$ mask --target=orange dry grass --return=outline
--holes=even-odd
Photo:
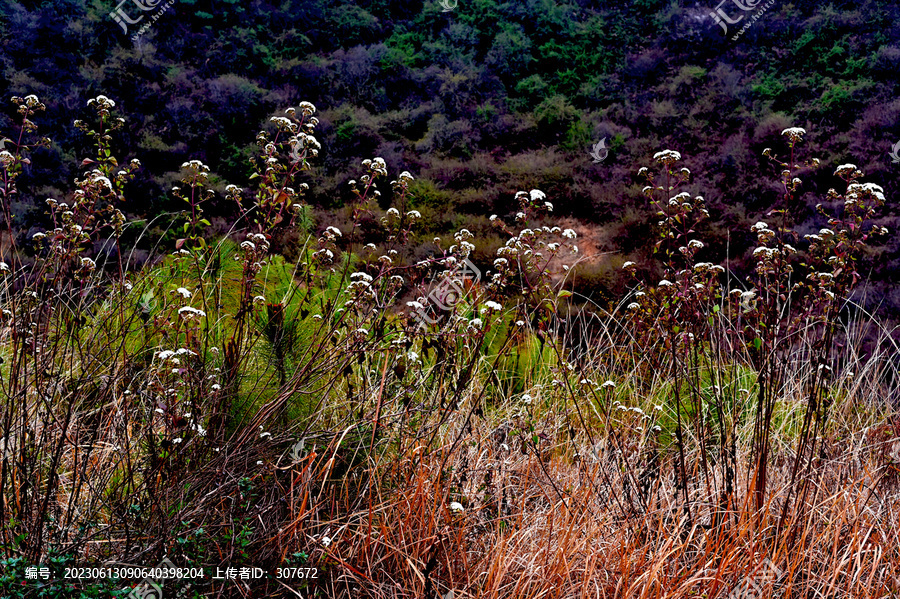
[[[880,478],[878,453],[865,445],[865,432],[833,449],[836,455],[817,463],[809,493],[790,512],[784,529],[776,530],[791,473],[791,459],[776,460],[767,510],[760,514],[751,513],[745,472],[740,478],[733,502],[721,508],[706,499],[701,479],[691,488],[693,523],[689,523],[673,484],[673,461],[666,458],[650,492],[649,510],[621,510],[615,496],[624,492],[620,465],[612,454],[594,464],[579,462],[562,448],[523,454],[519,445],[506,449],[474,431],[483,443],[459,447],[453,455],[432,454],[416,464],[415,455],[397,463],[390,473],[397,484],[377,490],[372,509],[332,523],[334,542],[326,551],[335,574],[320,591],[327,597],[528,599],[547,598],[726,598],[883,598],[900,596],[900,545],[897,541],[899,496],[897,486]],[[454,513],[448,508],[451,501],[463,502],[465,511]],[[773,567],[781,574],[766,578],[767,568]],[[742,586],[756,579],[757,586]]]

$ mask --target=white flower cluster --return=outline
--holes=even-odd
[[[209,167],[200,161],[198,160],[191,160],[183,163],[180,168],[195,171],[199,173],[206,173],[210,171]]]
[[[189,306],[186,306],[179,309],[178,313],[181,318],[187,321],[204,318],[207,314],[203,311]]]
[[[385,176],[387,175],[387,171],[386,164],[383,158],[377,157],[371,160],[367,159],[362,161],[362,165],[374,174]]]
[[[873,183],[851,183],[848,187],[845,205],[850,206],[867,197],[871,197],[882,203],[885,201],[884,191],[882,187]]]
[[[115,102],[104,95],[100,95],[95,98],[88,100],[87,105],[89,107],[96,105],[100,108],[108,110],[116,106]],[[34,95],[35,100],[38,99]]]
[[[781,134],[789,138],[792,143],[802,140],[802,136],[806,134],[806,130],[802,128],[798,127],[791,127],[783,130]]]
[[[854,176],[858,176],[862,174],[855,165],[849,163],[840,165],[835,169],[834,175],[842,178]]]
[[[671,150],[664,150],[654,154],[653,159],[662,164],[670,165],[677,161],[681,160],[681,155],[679,152]]]

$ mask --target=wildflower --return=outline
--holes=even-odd
[[[8,264],[4,262],[0,262],[0,271],[4,272],[8,272],[10,270]]]
[[[698,240],[690,240],[688,243],[688,247],[695,249],[702,249],[704,246],[703,242],[702,242]]]
[[[806,134],[806,130],[802,128],[798,127],[791,127],[783,130],[781,134],[788,137],[791,142],[796,142],[801,140],[802,136]]]
[[[158,358],[163,361],[167,360],[175,355],[175,352],[170,350],[163,350],[165,351],[158,352],[157,357]]]
[[[104,108],[115,108],[115,102],[104,95],[100,95],[93,99],[92,99],[87,102],[87,106],[89,107],[96,103],[99,107]]]
[[[611,380],[606,380],[601,386],[601,388],[615,388],[616,384]]]
[[[359,279],[368,282],[372,282],[373,280],[372,276],[367,273],[363,272],[355,272],[350,275],[350,279]]]
[[[311,103],[307,101],[304,101],[299,104],[299,108],[304,116],[310,116],[316,112],[315,106]]]
[[[406,216],[411,219],[418,219],[422,217],[421,213],[419,211],[415,210],[411,210],[406,213]]]
[[[577,234],[574,230],[570,229],[566,229],[562,232],[562,236],[567,239],[575,239],[577,238]]]
[[[183,439],[184,438],[179,437],[172,440],[173,445],[174,444],[178,444],[182,443]]]
[[[483,321],[479,318],[475,318],[470,321],[470,326],[477,329],[481,329],[483,325]]]
[[[190,320],[196,317],[201,319],[207,315],[204,311],[188,306],[186,306],[179,309],[178,312],[181,317],[186,320]]]
[[[679,152],[671,150],[665,150],[657,153],[652,158],[662,164],[671,164],[681,159],[681,156]]]
[[[518,320],[514,323],[517,324],[515,325],[520,327],[525,325],[525,322],[522,320]]]
[[[320,540],[323,546],[327,548],[332,542],[331,538],[327,536],[322,536]]]
[[[879,201],[884,202],[885,198],[883,194],[883,188],[876,184],[872,183],[866,183],[862,184],[858,183],[853,183],[848,186],[847,201],[848,204],[857,201],[860,195],[870,195],[874,197]]]
[[[415,310],[423,310],[424,308],[423,304],[417,301],[409,301],[411,302],[407,302],[407,306]]]
[[[326,228],[326,233],[329,233],[336,237],[342,237],[342,233],[341,232],[338,228],[333,226],[330,226]]]
[[[627,261],[623,264],[622,268],[624,269],[627,269],[631,267],[635,266],[635,263],[631,261]]]
[[[535,202],[540,201],[545,199],[546,195],[545,193],[536,189],[530,190],[530,197],[531,201]]]
[[[263,438],[270,437],[272,433],[268,432],[263,432],[259,434],[260,438]]]
[[[449,508],[451,511],[459,513],[464,511],[464,507],[461,503],[457,502],[452,502],[449,504]]]
[[[666,287],[674,285],[669,281],[665,279],[663,279],[659,284],[660,287]]]
[[[484,308],[482,308],[481,313],[483,314],[487,312],[498,312],[502,310],[502,305],[496,302],[492,301],[487,301]]]
[[[192,292],[187,289],[183,287],[180,287],[176,289],[176,293],[180,294],[186,299],[191,298],[192,296]]]
[[[214,384],[211,386],[211,390],[214,391],[219,391],[221,388],[222,387],[218,384]]]
[[[834,173],[836,177],[840,177],[846,175],[853,174],[857,170],[855,164],[843,164],[835,169]]]
[[[635,302],[632,302],[627,305],[627,309],[632,310],[640,309],[641,305]]]
[[[387,214],[390,218],[392,216],[398,218],[399,218],[400,214],[398,210],[392,207],[387,210]]]

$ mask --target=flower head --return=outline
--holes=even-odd
[[[788,137],[792,143],[802,140],[802,136],[806,134],[806,130],[802,128],[798,127],[790,127],[792,128],[787,128],[782,131],[782,135]]]

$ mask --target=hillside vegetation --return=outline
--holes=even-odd
[[[703,260],[728,263],[743,276],[753,271],[751,224],[763,219],[777,194],[779,170],[763,157],[763,149],[777,147],[783,128],[801,126],[821,166],[804,172],[793,214],[800,234],[813,233],[827,224],[815,207],[840,208],[826,199],[838,165],[854,162],[890,197],[897,197],[897,168],[889,153],[900,140],[900,8],[888,1],[834,2],[745,2],[764,12],[742,12],[732,2],[720,7],[737,22],[726,36],[709,14],[716,6],[654,0],[597,3],[580,0],[463,0],[449,13],[437,2],[179,0],[154,21],[130,3],[122,8],[131,19],[144,19],[124,31],[110,15],[113,2],[20,2],[0,1],[0,87],[19,96],[36,93],[48,104],[44,122],[57,136],[22,173],[23,192],[11,209],[20,219],[21,240],[49,225],[43,198],[69,193],[86,140],[68,129],[73,118],[84,118],[84,98],[104,93],[116,99],[127,124],[114,141],[117,156],[142,160],[121,210],[130,218],[150,218],[181,207],[169,188],[181,178],[177,165],[196,158],[210,167],[210,187],[219,193],[207,206],[207,216],[220,234],[231,225],[226,185],[248,186],[255,127],[286,106],[309,100],[319,108],[320,163],[303,180],[311,185],[307,199],[316,222],[340,225],[341,209],[354,199],[348,185],[362,160],[380,155],[392,173],[408,170],[416,177],[411,201],[424,218],[408,250],[418,258],[428,253],[430,238],[468,228],[476,238],[473,262],[486,269],[502,239],[487,221],[489,215],[514,216],[517,190],[539,188],[553,198],[556,214],[591,241],[575,281],[576,289],[608,309],[628,286],[619,266],[630,259],[649,269],[653,208],[643,195],[635,166],[662,147],[680,151],[693,175],[686,188],[705,197],[711,218],[705,222]],[[892,275],[900,266],[897,239],[893,236],[861,259],[860,271],[870,282],[864,304],[894,313],[900,303]],[[893,204],[878,214],[880,226],[900,227]],[[604,139],[609,157],[595,165],[588,151]],[[384,209],[397,202],[391,189],[385,189],[377,204]],[[0,128],[8,132],[16,120],[0,112]],[[753,17],[752,27],[733,39]],[[140,245],[138,256],[154,248]]]
[[[581,240],[574,229],[560,225],[553,196],[538,189],[516,192],[514,214],[487,218],[499,241],[483,271],[471,261],[480,240],[465,226],[430,242],[430,253],[415,257],[427,219],[418,207],[420,180],[376,157],[357,163],[348,201],[332,221],[313,221],[308,183],[327,147],[316,138],[316,107],[306,101],[275,116],[257,136],[247,186],[229,185],[219,194],[211,167],[194,158],[182,164],[171,193],[179,209],[139,221],[122,212],[142,167],[140,159],[120,160],[114,150],[130,126],[107,95],[92,98],[76,127],[94,148],[80,159],[73,193],[45,199],[47,228],[27,234],[12,213],[25,188],[23,174],[46,159],[41,99],[13,97],[20,125],[7,135],[16,142],[0,153],[3,215],[14,231],[1,248],[0,402],[0,591],[6,597],[122,597],[161,588],[167,597],[668,597],[884,598],[899,594],[898,491],[897,348],[889,333],[849,299],[862,280],[860,263],[889,233],[879,224],[886,192],[850,163],[831,170],[835,187],[821,203],[822,230],[801,236],[797,223],[807,170],[817,167],[804,128],[786,127],[765,154],[779,175],[767,218],[736,232],[755,240],[748,274],[703,259],[709,203],[693,192],[685,157],[670,148],[649,152],[632,168],[655,215],[644,225],[653,240],[646,261],[622,263],[626,288],[605,307],[570,289]],[[65,568],[104,565],[206,569],[191,581],[158,575],[72,580]],[[265,577],[240,580],[214,580],[216,568],[263,568]],[[231,206],[226,235],[219,235],[205,210],[215,203]],[[47,566],[48,579],[26,579],[26,567]]]

